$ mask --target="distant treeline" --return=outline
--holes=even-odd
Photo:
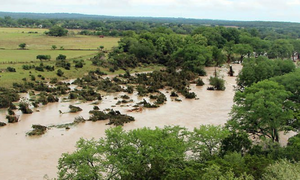
[[[38,27],[49,28],[58,24],[65,28],[72,29],[85,29],[105,31],[110,32],[114,31],[111,35],[122,35],[121,31],[132,30],[138,33],[151,30],[154,28],[163,26],[164,27],[169,28],[174,32],[180,34],[189,34],[196,28],[200,26],[225,26],[250,29],[254,28],[258,30],[262,36],[266,36],[266,34],[272,34],[281,38],[300,38],[300,23],[282,22],[274,22],[252,21],[230,21],[220,20],[198,19],[176,18],[138,17],[124,17],[112,16],[90,15],[77,14],[59,13],[48,14],[38,13],[22,13],[0,12],[0,27]]]

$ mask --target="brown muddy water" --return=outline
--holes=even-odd
[[[76,116],[81,116],[85,118],[89,117],[89,112],[94,107],[91,103],[83,103],[72,101],[70,102],[62,102],[49,104],[38,108],[39,112],[35,112],[30,115],[22,115],[19,111],[20,117],[20,122],[13,124],[7,124],[7,126],[0,128],[0,138],[1,142],[0,151],[0,179],[13,180],[29,180],[42,179],[46,175],[51,178],[56,178],[58,160],[63,152],[70,152],[74,151],[76,142],[82,137],[87,139],[104,137],[105,129],[111,127],[106,125],[107,121],[91,122],[86,122],[73,127],[69,130],[52,128],[45,134],[39,137],[30,137],[25,134],[31,130],[32,124],[39,124],[48,126],[72,122]],[[124,129],[128,130],[143,127],[163,127],[166,125],[175,125],[184,126],[191,129],[200,125],[205,124],[221,125],[225,123],[229,116],[228,115],[233,104],[233,98],[234,94],[233,87],[236,83],[235,78],[227,75],[228,68],[217,68],[226,81],[226,91],[209,91],[205,89],[208,87],[208,79],[214,72],[214,68],[206,68],[208,76],[202,78],[206,84],[202,87],[197,87],[191,84],[191,91],[195,92],[200,100],[188,100],[181,96],[182,102],[177,102],[170,98],[170,93],[165,90],[161,91],[167,96],[168,100],[164,105],[156,109],[145,109],[141,112],[127,112],[131,107],[122,107],[118,106],[112,108],[124,93],[107,94],[98,105],[101,110],[111,108],[135,117],[135,121],[124,125]],[[69,113],[60,114],[59,109],[63,112],[69,112],[69,104],[80,106],[83,110],[82,112],[73,114]],[[135,101],[127,105],[132,105],[144,99],[135,94],[130,97]],[[5,115],[5,110],[0,111],[0,121],[6,122]],[[236,64],[232,66],[237,75],[242,66]],[[119,96],[118,100],[113,99]],[[286,141],[286,138],[282,140]]]

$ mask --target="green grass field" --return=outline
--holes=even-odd
[[[97,36],[90,36],[76,35],[79,30],[69,30],[69,32],[73,32],[75,35],[68,36],[64,37],[53,37],[44,35],[44,32],[48,29],[40,29],[18,28],[0,28],[0,48],[8,49],[12,50],[13,49],[15,50],[19,48],[19,44],[23,43],[27,44],[26,48],[30,50],[51,50],[51,46],[56,45],[59,49],[62,45],[66,49],[97,49],[100,45],[104,46],[104,49],[109,50],[114,46],[116,46],[120,38],[114,37],[110,37],[100,38]],[[36,34],[29,34],[29,32],[39,32]]]
[[[62,50],[40,50],[34,49],[36,50],[0,50],[0,64],[7,64],[22,63],[27,62],[25,63],[34,62],[38,62],[41,60],[36,59],[37,54],[38,55],[49,55],[51,56],[51,60],[55,60],[58,55],[61,54],[66,55],[68,60],[69,59],[78,58],[96,54],[98,52],[96,51],[90,51]]]
[[[13,82],[21,83],[25,77],[27,81],[31,81],[30,75],[34,75],[37,81],[42,79],[38,75],[45,77],[45,81],[49,81],[50,79],[55,77],[61,80],[66,78],[71,79],[81,77],[88,72],[92,70],[96,70],[98,67],[93,65],[88,59],[92,57],[98,52],[97,48],[101,45],[105,47],[104,50],[110,50],[112,46],[116,46],[120,38],[110,37],[100,38],[96,36],[88,36],[76,35],[64,37],[51,37],[44,35],[45,29],[14,28],[0,28],[0,87],[12,87]],[[25,64],[39,66],[40,60],[36,59],[36,55],[51,55],[51,61],[43,61],[43,65],[49,65],[54,66],[56,57],[60,54],[67,55],[67,59],[71,64],[71,70],[66,70],[62,68],[55,67],[55,71],[49,72],[45,71],[41,72],[34,69],[29,70],[25,70],[21,67]],[[144,67],[141,67],[131,70],[132,73],[136,72],[151,71],[164,68],[160,66],[148,66]],[[74,59],[83,59],[85,63],[84,68],[75,69],[73,61]],[[101,70],[109,74],[115,74],[126,73],[122,70],[119,70],[113,73],[107,69],[99,67]],[[27,43],[26,50],[20,50],[18,45],[22,43]],[[59,68],[64,72],[64,77],[58,77],[56,73]],[[7,72],[6,67],[12,67],[16,69],[16,72]],[[55,45],[59,48],[56,50],[51,50],[51,45]],[[72,34],[77,34],[78,30],[68,30],[75,32]],[[62,45],[66,50],[58,50]],[[39,32],[33,34],[27,32]]]

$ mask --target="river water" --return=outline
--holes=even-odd
[[[88,112],[95,106],[90,103],[80,103],[75,101],[67,102],[52,103],[38,108],[39,112],[35,112],[30,115],[21,115],[18,123],[8,125],[0,128],[0,138],[1,142],[0,151],[0,179],[13,180],[29,180],[42,179],[46,175],[51,178],[56,177],[58,160],[63,152],[70,152],[74,151],[76,142],[82,137],[87,139],[104,137],[105,129],[111,127],[106,125],[107,121],[91,122],[86,122],[78,125],[68,130],[53,128],[49,129],[46,134],[39,137],[30,137],[25,134],[31,130],[32,124],[51,125],[67,123],[72,122],[76,116],[81,116],[85,118],[90,117]],[[124,125],[124,129],[128,130],[143,127],[163,127],[166,125],[175,125],[184,126],[191,129],[200,125],[205,124],[221,125],[225,123],[229,116],[228,115],[233,104],[235,77],[229,77],[227,74],[228,68],[217,68],[226,81],[226,91],[209,91],[205,89],[208,87],[208,79],[214,72],[214,68],[206,68],[208,76],[202,78],[206,85],[199,87],[191,84],[191,91],[195,92],[200,100],[188,100],[181,96],[182,102],[178,102],[171,99],[167,90],[161,91],[167,96],[168,100],[164,105],[156,109],[145,109],[141,112],[127,112],[131,107],[125,107],[115,106],[113,109],[135,117],[135,121]],[[121,98],[115,99],[115,97],[119,97],[125,93],[117,93],[113,94],[107,94],[98,105],[100,109],[111,108]],[[68,113],[59,114],[59,109],[63,112],[69,112],[69,104],[80,106],[84,111],[74,114]],[[144,99],[139,97],[135,94],[130,97],[135,101],[130,106]],[[237,75],[242,66],[234,63],[233,68]],[[4,110],[0,111],[0,121],[6,122]]]

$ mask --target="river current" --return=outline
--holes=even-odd
[[[29,180],[42,179],[46,175],[51,178],[56,178],[58,160],[63,152],[71,152],[75,150],[75,144],[81,137],[87,139],[103,137],[106,129],[111,126],[105,125],[108,121],[88,122],[82,123],[67,130],[63,129],[51,128],[44,135],[37,137],[30,137],[25,134],[31,130],[32,124],[39,124],[48,126],[73,122],[75,117],[80,116],[87,118],[90,116],[88,112],[94,108],[91,102],[86,103],[82,103],[75,101],[67,102],[49,103],[48,105],[37,108],[39,112],[35,110],[33,114],[27,115],[22,115],[19,111],[20,117],[19,123],[9,124],[0,128],[0,138],[1,142],[0,151],[0,178],[8,180],[21,180],[19,179]],[[207,76],[202,78],[206,85],[200,87],[191,84],[191,90],[197,94],[198,101],[194,99],[188,100],[181,96],[182,102],[175,101],[167,90],[161,90],[167,96],[168,102],[157,109],[144,109],[140,112],[129,112],[127,111],[134,108],[130,106],[144,99],[142,97],[138,97],[136,92],[130,96],[134,102],[122,107],[118,105],[112,108],[124,93],[102,94],[105,96],[98,106],[101,110],[111,108],[134,117],[135,121],[124,125],[123,129],[127,130],[144,127],[163,127],[167,125],[175,125],[184,126],[191,130],[203,124],[223,125],[228,120],[230,111],[233,104],[234,90],[234,86],[236,83],[236,77],[229,77],[227,74],[228,68],[216,68],[226,81],[226,91],[208,91],[208,78],[213,75],[215,68],[211,67],[206,68]],[[76,113],[64,113],[69,111],[69,104],[82,107],[83,111]],[[0,121],[6,122],[5,115],[5,109],[0,110]],[[232,65],[236,75],[241,70],[241,65],[236,64]],[[64,112],[60,115],[59,110]],[[281,140],[286,141],[287,137]],[[118,100],[114,99],[118,96]]]

